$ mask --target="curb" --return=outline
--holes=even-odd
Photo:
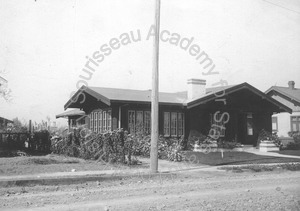
[[[110,179],[110,175],[97,175],[89,176],[85,175],[87,176],[66,177],[53,177],[43,178],[44,177],[37,178],[30,178],[12,179],[0,180],[0,187],[4,187],[23,186],[46,185],[61,185],[76,184],[84,182],[95,181],[102,181]],[[115,177],[114,175],[114,178],[119,179]]]
[[[33,177],[33,176],[26,178],[27,177],[22,178],[18,178],[6,179],[0,180],[0,188],[22,186],[46,185],[54,185],[52,186],[60,185],[64,185],[77,184],[94,181],[108,181],[121,180],[122,178],[135,177],[140,177],[144,175],[146,175],[150,178],[152,176],[167,176],[171,174],[175,174],[175,172],[171,172],[163,171],[158,174],[158,173],[155,174],[144,171],[139,171],[141,172],[131,172],[133,173],[124,172],[116,173],[116,172],[108,174],[102,174],[90,175],[92,174],[85,175],[63,176],[50,177],[50,176],[46,177],[38,176]]]

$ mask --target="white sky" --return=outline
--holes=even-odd
[[[102,0],[98,1],[54,0],[8,0],[0,0],[0,71],[6,70],[2,76],[6,78],[13,95],[13,100],[10,104],[0,98],[0,115],[11,119],[15,117],[26,120],[31,119],[38,122],[48,116],[55,121],[55,115],[64,111],[63,107],[69,98],[71,92],[76,90],[76,84],[87,60],[86,56],[91,57],[93,53],[99,49],[101,45],[108,43],[111,38],[118,37],[123,33],[140,30],[142,40],[122,47],[106,57],[93,74],[92,79],[88,81],[88,85],[93,86],[138,89],[151,89],[152,41],[146,40],[149,29],[154,20],[154,0]],[[237,84],[245,81],[263,91],[273,85],[286,86],[288,81],[293,79],[296,83],[296,87],[300,87],[300,1],[296,0],[232,0],[228,1],[218,0],[161,0],[161,30],[168,30],[172,33],[176,32],[183,38],[195,37],[193,43],[199,45],[212,59],[220,75],[202,76],[203,67],[190,55],[179,47],[164,42],[160,43],[160,91],[172,92],[186,90],[186,79],[191,78],[198,78],[207,80],[207,87],[221,79],[227,80],[229,84]],[[58,120],[62,124],[66,120]]]

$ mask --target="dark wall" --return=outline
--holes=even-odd
[[[203,110],[199,108],[193,108],[187,111],[187,121],[188,127],[186,127],[186,132],[187,138],[190,134],[191,133],[195,133],[195,131],[202,134],[207,135],[210,129],[210,111],[208,110]]]

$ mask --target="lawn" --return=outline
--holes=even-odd
[[[277,153],[285,155],[300,156],[300,150],[284,150],[280,151],[275,153]]]
[[[44,156],[31,156],[0,158],[0,176],[9,175],[20,175],[39,174],[43,173],[64,172],[70,172],[74,169],[77,171],[95,171],[116,169],[120,169],[119,165],[107,164],[95,161],[96,160],[85,160],[78,158],[67,157],[58,155],[52,155],[51,154]],[[121,168],[127,169],[130,166],[123,165]],[[136,168],[142,168],[139,164]]]
[[[214,166],[221,165],[228,165],[249,164],[255,164],[276,163],[296,162],[300,162],[300,159],[292,158],[286,158],[270,156],[264,156],[246,152],[225,152],[223,153],[223,157],[222,159],[221,152],[213,152],[206,154],[205,154],[201,152],[186,152],[186,158],[191,161],[195,161],[193,162],[196,163],[210,165]]]
[[[16,157],[0,158],[0,176],[9,175],[23,175],[36,174],[60,172],[70,172],[74,169],[77,171],[96,171],[134,168],[149,168],[150,158],[142,158],[142,165],[136,165],[132,166],[112,164],[107,164],[95,161],[96,160],[85,160],[83,159],[50,154],[43,156],[30,156]],[[285,158],[270,156],[263,156],[245,152],[224,152],[222,157],[220,152],[213,152],[206,154],[199,152],[191,152],[186,152],[186,156],[191,162],[201,165],[212,165],[210,166],[227,165],[252,164],[281,163],[294,162],[300,162],[300,159],[292,158]],[[175,163],[171,162],[165,161],[165,165],[171,166]]]

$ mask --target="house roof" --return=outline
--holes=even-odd
[[[56,118],[64,118],[74,116],[81,116],[85,115],[85,112],[81,110],[77,109],[73,109],[73,110],[66,111],[60,114],[56,115]]]
[[[252,92],[278,107],[282,110],[290,113],[293,111],[288,107],[269,96],[265,94],[261,91],[256,88],[245,82],[237,85],[223,87],[219,87],[216,89],[211,89],[211,92],[205,95],[200,98],[194,100],[187,103],[188,108],[194,107],[216,99],[218,98],[218,95],[221,95],[224,91],[225,95],[227,95],[238,91],[244,89],[250,90]]]
[[[283,95],[288,98],[292,101],[295,101],[299,103],[300,105],[300,89],[296,88],[290,89],[292,88],[287,87],[273,86],[266,91],[264,92],[269,95],[270,95],[274,92],[278,93],[282,95]]]
[[[151,101],[151,90],[141,90],[121,89],[115,88],[93,87],[87,87],[83,86],[73,95],[75,96],[80,94],[80,92],[85,92],[89,94],[98,100],[100,100],[106,104],[110,105],[112,101],[115,102],[119,101],[126,102],[138,102],[136,103],[142,102],[147,103]],[[186,106],[188,101],[187,98],[187,91],[180,92],[171,93],[163,92],[159,92],[159,102],[163,104],[167,104],[180,105]],[[208,94],[216,92],[232,86],[225,86],[223,87],[215,87],[206,89],[206,94]],[[70,99],[65,105],[65,109],[69,108],[69,106],[74,102]]]
[[[243,89],[247,89],[255,93],[283,110],[288,112],[292,112],[291,109],[284,105],[257,89],[247,83],[244,83],[236,85],[214,87],[206,89],[206,94],[196,99],[189,100],[187,96],[187,91],[173,93],[159,92],[159,104],[180,105],[189,108],[205,103],[209,101],[215,100],[221,92],[225,92],[226,95],[239,90]],[[78,96],[81,92],[85,92],[93,97],[109,106],[111,105],[111,102],[120,102],[143,103],[147,103],[151,102],[151,90],[141,90],[119,89],[114,88],[92,87],[86,87],[84,86],[75,93],[73,97]],[[65,105],[65,109],[71,107],[74,102],[70,99]]]
[[[0,121],[4,121],[5,119],[6,122],[13,123],[13,121],[11,120],[0,116]]]
[[[112,101],[130,101],[143,102],[147,102],[151,101],[151,90],[140,90],[120,89],[111,88],[93,87],[88,87],[92,90],[106,97]],[[164,92],[160,92],[159,95],[159,101],[162,103],[171,103],[180,104],[184,103],[187,97],[187,93],[185,92],[168,93]]]

